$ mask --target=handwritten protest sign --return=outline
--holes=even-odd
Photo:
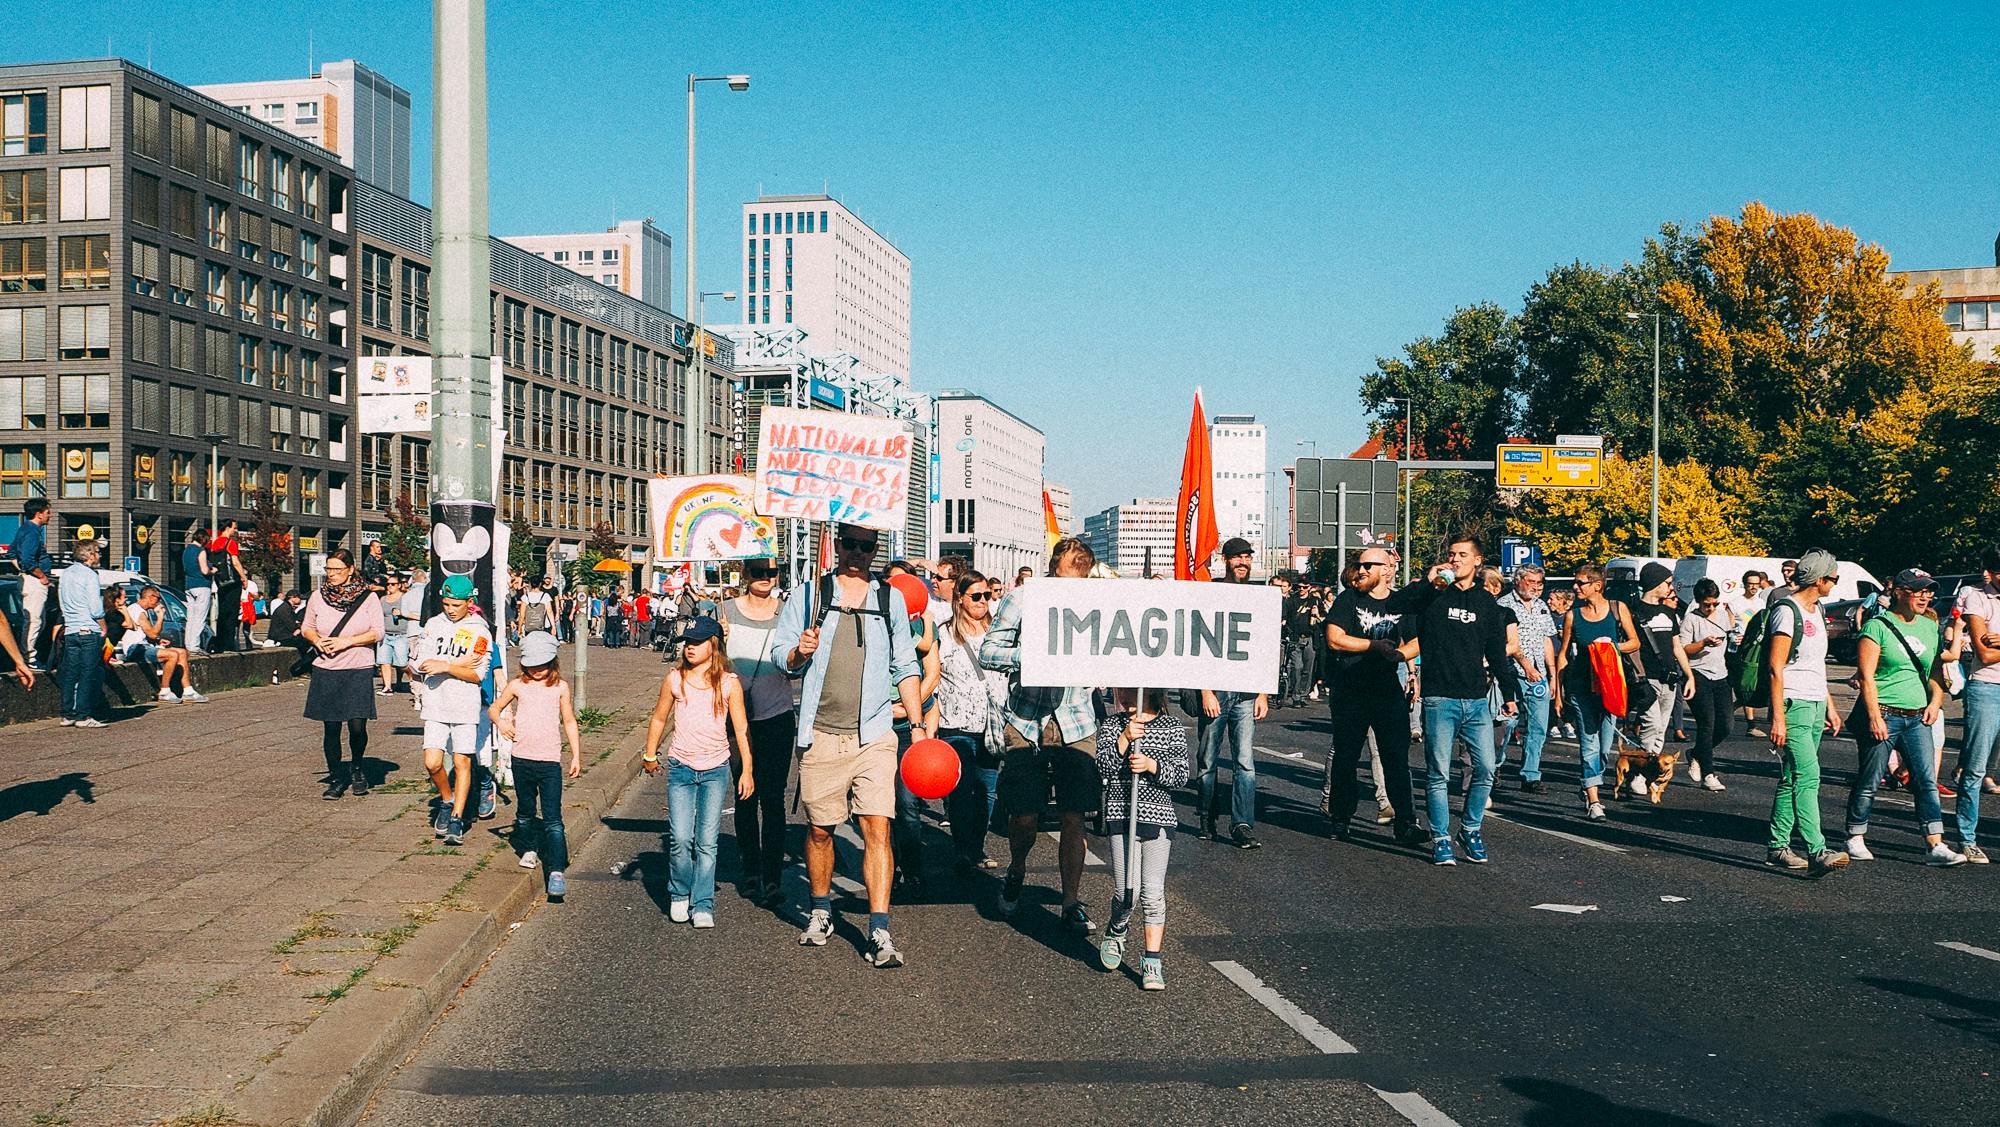
[[[656,560],[703,562],[776,556],[777,539],[770,520],[754,512],[752,479],[735,475],[654,478],[649,483],[649,513],[651,518],[653,551]]]
[[[1281,649],[1282,597],[1275,587],[1211,582],[1033,578],[1016,597],[1023,599],[1021,638],[1021,684],[1032,686],[1052,686],[1201,688],[1219,691],[1270,693],[1277,690]]]
[[[880,530],[900,529],[904,525],[910,479],[911,437],[900,421],[894,419],[782,408],[765,408],[761,417],[755,484],[755,510],[768,517],[847,523]]]

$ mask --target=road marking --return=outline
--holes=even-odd
[[[833,886],[841,891],[852,895],[865,897],[867,890],[863,885],[847,877],[840,875],[835,875],[832,879]]]
[[[1256,1001],[1325,1054],[1358,1053],[1357,1048],[1307,1014],[1237,962],[1222,960],[1210,962],[1212,966]]]
[[[1314,1019],[1240,964],[1230,960],[1211,961],[1210,965],[1323,1053],[1331,1055],[1359,1053],[1359,1049]],[[1369,1085],[1370,1090],[1403,1117],[1419,1127],[1460,1127],[1455,1121],[1415,1092],[1389,1092]]]
[[[1086,843],[1085,854],[1085,866],[1106,867],[1106,862],[1092,851]],[[1046,831],[1045,835],[1060,846],[1060,834],[1055,831]]]
[[[1547,903],[1532,905],[1532,910],[1543,910],[1558,913],[1578,915],[1588,912],[1594,912],[1599,910],[1597,905],[1582,905]]]
[[[1954,941],[1939,941],[1937,945],[1945,948],[1954,950],[1997,962],[2000,962],[2000,953],[1990,950]]]
[[[1628,850],[1621,846],[1535,825],[1527,822],[1506,818],[1489,808],[1485,815],[1488,820],[1510,821],[1514,825],[1578,844],[1608,852],[1624,855]]]
[[[1281,758],[1296,761],[1304,761],[1307,756],[1302,752],[1281,752],[1267,747],[1253,746],[1253,752],[1270,757]]]

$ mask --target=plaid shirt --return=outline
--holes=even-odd
[[[1515,591],[1509,590],[1495,601],[1514,612],[1518,620],[1521,649],[1531,665],[1546,678],[1551,672],[1544,660],[1543,641],[1560,642],[1560,628],[1543,599],[1539,597],[1525,600]]]
[[[1040,745],[1043,721],[1054,720],[1065,744],[1092,740],[1098,726],[1092,689],[1079,687],[1026,687],[1019,682],[1021,610],[1018,588],[1001,599],[979,649],[980,666],[1009,674],[1009,687],[1004,713],[1005,724],[1030,745]]]

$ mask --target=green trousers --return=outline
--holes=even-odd
[[[1810,856],[1826,849],[1826,843],[1821,829],[1819,805],[1820,777],[1819,750],[1826,719],[1827,702],[1788,699],[1785,703],[1786,746],[1780,750],[1780,777],[1774,797],[1770,825],[1769,850],[1789,847],[1795,827]]]

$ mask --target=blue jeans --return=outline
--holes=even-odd
[[[718,839],[722,806],[730,786],[730,769],[727,763],[700,772],[678,762],[670,762],[668,771],[669,841],[669,900],[690,900],[692,911],[714,912]]]
[[[1909,772],[1918,823],[1922,834],[1941,834],[1943,830],[1942,812],[1938,789],[1932,773],[1932,746],[1930,728],[1918,717],[1884,714],[1888,737],[1878,742],[1865,730],[1854,733],[1858,738],[1859,762],[1848,803],[1846,821],[1848,836],[1862,836],[1867,832],[1874,798],[1892,749],[1899,751],[1901,760]]]
[[[565,829],[561,809],[563,774],[561,762],[513,759],[516,805],[513,844],[522,850],[537,849],[545,870],[552,873],[566,871],[569,861]]]
[[[62,718],[76,722],[91,717],[102,682],[104,670],[102,655],[104,635],[98,632],[74,633],[66,631],[63,636],[59,672],[59,683]]]
[[[1955,815],[1958,841],[1975,845],[1979,816],[1980,787],[1990,764],[1996,741],[2000,739],[2000,683],[1968,680],[1964,693],[1964,735],[1959,761]]]
[[[33,651],[32,639],[27,638],[27,616],[22,594],[23,582],[19,576],[0,577],[0,617],[4,617],[24,656]]]
[[[1540,781],[1541,775],[1541,760],[1548,734],[1551,716],[1551,701],[1546,680],[1536,683],[1522,682],[1519,709],[1515,717],[1505,720],[1500,742],[1502,756],[1515,731],[1525,720],[1521,777],[1524,782]]]
[[[1604,781],[1605,761],[1617,753],[1617,718],[1608,713],[1597,698],[1585,691],[1566,695],[1566,702],[1574,713],[1578,727],[1581,788],[1601,787]]]
[[[1450,811],[1448,777],[1457,740],[1463,739],[1471,753],[1473,772],[1467,791],[1462,827],[1469,832],[1480,831],[1497,767],[1490,708],[1487,699],[1426,698],[1422,702],[1427,774],[1427,812],[1433,839],[1450,840]]]
[[[1220,692],[1216,694],[1221,713],[1214,719],[1203,717],[1199,737],[1199,791],[1204,815],[1213,811],[1218,769],[1226,753],[1231,766],[1231,825],[1255,826],[1256,772],[1253,747],[1255,694]]]

